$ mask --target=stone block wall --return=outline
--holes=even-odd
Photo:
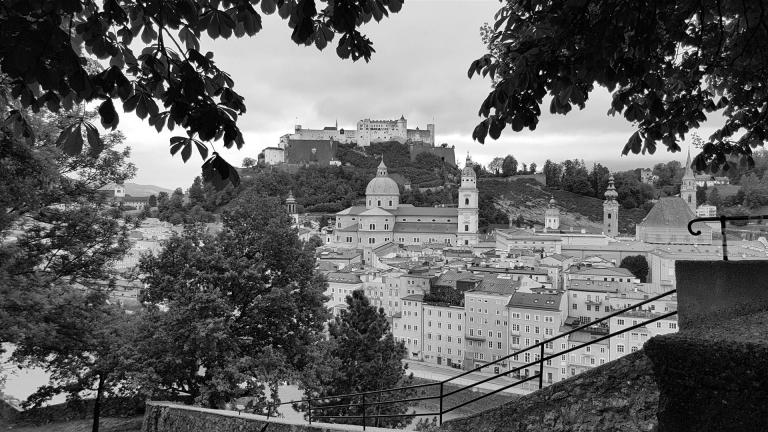
[[[447,422],[438,430],[448,432],[551,432],[598,431],[647,432],[655,428],[659,393],[653,375],[651,363],[642,350],[558,383],[494,409],[462,419]]]
[[[301,421],[291,421],[280,418],[267,419],[263,416],[248,414],[241,414],[236,411],[216,410],[184,405],[180,405],[167,402],[148,402],[142,427],[142,432],[247,432],[360,432],[363,427],[352,425],[338,425],[319,423],[308,424]],[[365,431],[380,432],[390,431],[389,429],[367,427]]]
[[[768,310],[768,261],[678,261],[674,264],[677,283],[678,307],[680,326],[682,330],[702,325],[706,326],[716,321],[725,320],[735,317]]]
[[[725,320],[703,323],[678,333],[651,338],[644,347],[648,357],[652,360],[660,391],[660,398],[658,414],[658,432],[727,432],[768,431],[768,341],[768,311]]]

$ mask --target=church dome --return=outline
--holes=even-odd
[[[399,189],[397,183],[391,178],[388,176],[386,164],[382,161],[377,170],[377,176],[369,182],[366,188],[366,195],[399,195]]]

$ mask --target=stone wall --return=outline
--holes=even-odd
[[[358,432],[362,430],[361,426],[349,425],[338,425],[319,423],[308,424],[302,421],[291,421],[279,418],[275,419],[267,419],[263,416],[247,414],[240,414],[236,411],[216,410],[184,405],[179,405],[168,402],[148,402],[141,432],[197,432],[201,431],[210,432],[292,432]],[[390,431],[390,429],[367,427],[365,431],[381,432]]]
[[[633,432],[650,431],[655,428],[658,402],[658,390],[653,375],[651,363],[642,350],[525,396],[495,409],[465,418],[444,423],[439,431],[452,432],[478,431],[489,432],[552,432],[611,431]]]
[[[739,316],[768,310],[768,262],[764,261],[676,261],[675,266],[679,304],[678,310],[681,330],[702,325],[710,325],[713,321],[724,320]]]
[[[660,400],[658,412],[658,432],[739,432],[768,430],[768,368],[765,363],[768,358],[768,312],[761,312],[724,321],[701,322],[678,333],[651,338],[644,347],[648,357],[652,360],[660,391]]]

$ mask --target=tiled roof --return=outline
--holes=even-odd
[[[496,273],[507,274],[535,275],[548,275],[548,272],[544,271],[523,269],[507,268],[485,267],[473,266],[468,269],[469,271],[476,272]]]
[[[589,275],[604,276],[609,276],[630,277],[634,278],[634,275],[628,269],[619,267],[611,267],[607,268],[595,267],[585,267],[580,269],[571,267],[573,268],[567,270],[567,273],[572,274]]]
[[[520,287],[520,281],[514,281],[510,278],[498,277],[501,275],[487,275],[473,291],[478,291],[497,294],[508,295],[513,294]]]
[[[358,215],[366,211],[368,209],[364,206],[354,206],[347,208],[335,214],[338,215]]]
[[[523,240],[546,241],[562,241],[560,237],[529,232],[530,231],[519,229],[498,229],[497,232],[497,236],[502,236],[509,239],[516,240]]]
[[[362,282],[358,275],[354,273],[332,272],[334,273],[329,273],[326,277],[329,282],[348,283],[356,284],[357,283],[362,283]]]
[[[690,220],[697,217],[685,201],[679,197],[661,197],[658,201],[639,225],[647,227],[681,227],[685,228]]]
[[[516,292],[513,295],[507,305],[508,307],[527,308],[534,309],[551,310],[555,311],[559,310],[561,299],[563,294],[548,294],[536,293]]]
[[[374,207],[363,212],[359,215],[366,216],[391,216],[394,214],[389,211],[379,207]]]
[[[458,208],[426,207],[399,206],[397,210],[392,210],[399,216],[425,216],[448,217],[458,217]]]
[[[457,225],[453,223],[411,222],[396,222],[394,225],[394,232],[411,233],[430,233],[451,234],[455,234],[457,231]]]

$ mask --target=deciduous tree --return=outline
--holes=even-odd
[[[314,271],[313,249],[303,247],[279,199],[251,193],[242,195],[229,205],[223,216],[223,230],[216,235],[209,235],[194,227],[188,227],[182,235],[172,237],[158,256],[144,256],[139,265],[146,287],[140,298],[148,307],[143,329],[144,335],[139,351],[147,372],[145,383],[160,394],[168,392],[189,397],[206,406],[219,407],[239,396],[252,396],[263,402],[267,383],[274,394],[278,384],[306,366],[309,360],[306,351],[320,340],[323,324],[329,315],[323,305],[325,284]]]
[[[383,0],[374,2],[307,0],[261,0],[259,13],[255,8],[257,2],[234,0],[212,1],[189,1],[179,0],[144,2],[124,0],[55,0],[43,2],[10,0],[0,3],[0,64],[15,97],[26,107],[36,112],[43,107],[55,111],[71,109],[83,102],[97,104],[102,126],[113,129],[120,123],[115,101],[127,112],[133,112],[158,130],[180,128],[186,133],[170,138],[170,151],[187,161],[195,148],[202,158],[204,178],[219,187],[240,182],[237,171],[214,151],[209,157],[209,143],[220,140],[225,148],[242,147],[244,141],[236,121],[246,110],[244,98],[236,92],[231,77],[215,65],[212,52],[200,52],[200,38],[204,32],[211,39],[252,36],[262,29],[262,16],[277,12],[292,29],[291,39],[298,44],[313,45],[322,50],[339,34],[336,52],[342,58],[369,60],[374,51],[371,41],[357,29],[370,20],[378,21],[401,8],[403,0]],[[81,153],[82,134],[86,134],[92,151],[99,151],[99,134],[90,121],[80,118],[68,124],[61,134],[60,147],[71,156]],[[32,136],[23,110],[11,110],[4,116],[19,136]],[[97,58],[105,67],[93,67]]]
[[[623,153],[654,153],[660,143],[670,151],[680,151],[679,142],[692,130],[697,129],[710,113],[721,112],[723,117],[712,115],[717,128],[708,138],[694,162],[698,170],[710,169],[713,173],[725,164],[729,155],[743,155],[744,164],[752,165],[751,150],[768,140],[768,130],[765,126],[768,100],[765,77],[768,72],[768,15],[766,1],[710,0],[690,0],[634,2],[621,0],[597,1],[512,0],[504,3],[496,16],[496,23],[483,30],[489,52],[471,64],[468,74],[488,75],[493,81],[493,89],[482,104],[478,113],[485,118],[475,129],[473,137],[481,142],[488,136],[497,139],[508,123],[514,132],[537,127],[545,97],[550,95],[549,112],[555,114],[567,114],[575,106],[583,109],[597,86],[613,92],[609,113],[622,115],[637,128],[623,148]]]
[[[645,283],[649,272],[649,266],[647,261],[645,257],[641,255],[637,255],[635,256],[628,256],[624,258],[621,262],[619,267],[628,269],[631,273],[641,281],[639,282]]]

